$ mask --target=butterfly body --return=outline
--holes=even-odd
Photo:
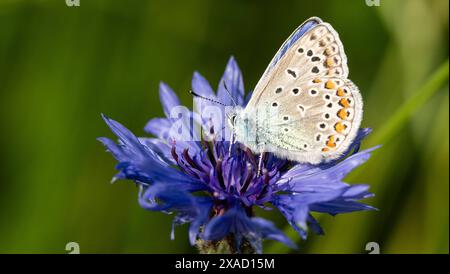
[[[317,18],[311,18],[301,25],[285,42],[269,65],[255,89],[250,100],[245,108],[236,110],[232,124],[236,139],[256,153],[271,152],[280,157],[300,162],[315,164],[336,159],[344,153],[355,138],[362,119],[362,99],[358,89],[348,78],[347,58],[337,32],[328,24]]]

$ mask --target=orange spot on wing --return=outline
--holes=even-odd
[[[340,122],[337,122],[334,127],[335,129],[338,133],[342,133],[347,127],[346,125]]]
[[[346,98],[342,98],[339,102],[339,104],[345,108],[349,108],[350,106],[350,105],[347,99]]]
[[[329,89],[333,89],[335,88],[335,84],[332,80],[328,80],[325,85],[325,88]]]
[[[346,119],[348,116],[348,112],[343,108],[339,110],[337,114],[339,117],[339,118],[344,119]]]
[[[329,137],[327,142],[326,143],[327,146],[332,148],[336,147],[335,139],[333,135]]]
[[[323,148],[322,147],[322,152],[328,152],[329,150],[329,148],[325,148],[327,147]]]
[[[326,66],[328,67],[332,67],[334,64],[333,58],[330,57],[326,59]]]
[[[337,94],[339,97],[343,97],[345,94],[344,90],[342,88],[338,88],[337,90]]]
[[[316,83],[320,83],[323,82],[319,79],[314,79],[313,82]]]

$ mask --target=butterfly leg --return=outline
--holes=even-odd
[[[232,145],[233,147],[234,141],[234,127],[231,132],[229,147],[228,156],[231,157]]]
[[[263,168],[263,160],[265,156],[265,152],[261,152],[259,157],[258,168],[257,173],[257,177],[261,175],[261,171]]]

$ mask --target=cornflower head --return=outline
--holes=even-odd
[[[262,239],[269,239],[281,242],[292,248],[297,246],[269,220],[255,216],[255,208],[266,210],[277,209],[304,240],[309,230],[319,234],[325,233],[311,212],[327,213],[332,215],[375,208],[358,201],[373,196],[368,190],[369,186],[360,184],[350,185],[342,181],[345,176],[368,159],[373,148],[358,152],[361,140],[372,131],[367,128],[360,129],[356,138],[343,156],[331,162],[312,165],[281,159],[269,152],[259,156],[238,142],[233,142],[224,138],[227,128],[223,122],[227,115],[217,118],[203,114],[215,105],[214,100],[226,106],[245,106],[251,93],[245,96],[242,74],[235,60],[230,58],[216,94],[204,77],[195,72],[192,81],[192,89],[197,96],[194,100],[194,112],[182,106],[175,92],[166,83],[161,83],[159,89],[160,100],[166,117],[151,119],[143,129],[154,137],[139,138],[121,124],[105,116],[102,117],[118,139],[118,143],[104,137],[98,139],[116,159],[119,172],[112,180],[125,179],[133,181],[139,186],[138,202],[143,208],[174,215],[171,235],[173,240],[175,226],[189,223],[189,241],[204,253],[262,253]],[[227,107],[220,106],[221,113],[227,113]],[[201,100],[201,96],[211,100]]]

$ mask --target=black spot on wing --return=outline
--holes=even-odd
[[[287,69],[287,73],[289,74],[294,78],[298,77],[297,76],[296,72],[290,69]]]

